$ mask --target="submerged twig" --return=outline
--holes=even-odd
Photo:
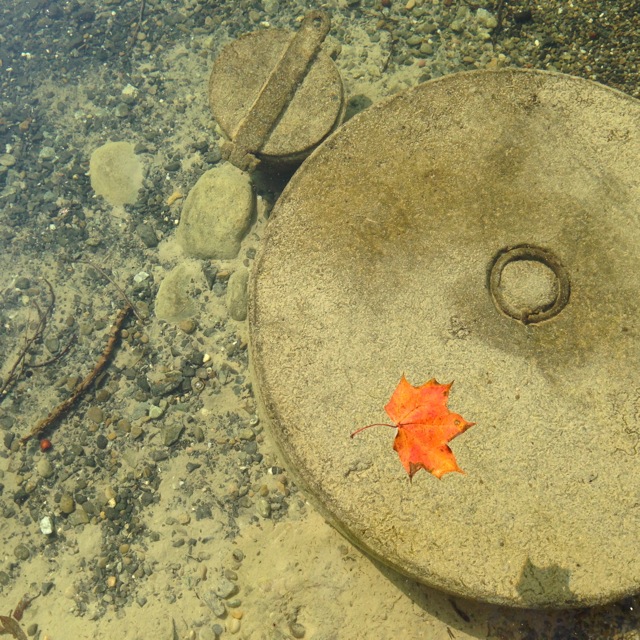
[[[124,291],[104,269],[98,266],[89,261],[80,259],[78,262],[89,265],[100,273],[116,288],[131,309],[138,320],[143,324],[147,323],[142,317],[134,304]]]
[[[20,621],[24,615],[24,611],[30,606],[31,602],[41,595],[41,591],[39,593],[32,597],[27,593],[23,596],[14,610],[12,616],[16,621]]]
[[[137,40],[138,35],[143,18],[145,9],[145,0],[141,0],[139,12],[137,22],[131,38],[130,48],[133,49]]]
[[[51,426],[58,420],[74,405],[93,383],[102,371],[110,359],[118,340],[122,326],[127,317],[134,308],[128,303],[118,314],[109,332],[109,337],[106,345],[101,355],[92,371],[76,386],[71,396],[56,407],[43,419],[38,422],[32,429],[32,430],[21,438],[21,443],[23,444],[33,437],[38,435]]]
[[[19,640],[27,640],[27,636],[20,626],[18,622],[12,618],[7,616],[0,615],[0,635],[10,634],[14,639]]]
[[[33,302],[39,316],[39,321],[32,336],[29,337],[27,328],[25,343],[9,372],[6,379],[0,388],[0,402],[2,402],[8,393],[10,388],[16,381],[21,373],[24,369],[25,360],[33,344],[43,336],[48,318],[51,316],[56,300],[54,291],[50,282],[45,277],[43,279],[49,289],[50,297],[50,302],[45,312],[43,313],[36,301]],[[17,371],[21,367],[20,372]]]
[[[506,6],[506,0],[498,0],[495,11],[496,19],[496,25],[493,31],[492,36],[492,44],[495,46],[497,38],[503,27],[505,4]]]

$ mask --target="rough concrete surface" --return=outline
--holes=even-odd
[[[640,102],[589,81],[556,74],[510,70],[453,75],[420,85],[361,113],[326,141],[301,167],[277,203],[250,284],[251,354],[261,397],[282,451],[326,517],[356,544],[394,568],[431,586],[472,599],[525,607],[565,607],[603,603],[640,589],[637,432],[640,401],[638,322],[640,283],[638,278],[639,216]],[[410,483],[392,447],[392,429],[371,429],[351,441],[349,434],[361,425],[385,421],[384,407],[403,372],[414,386],[434,377],[442,384],[455,380],[448,406],[477,425],[453,441],[451,446],[465,475],[452,473],[439,480],[421,470]],[[539,247],[557,257],[568,275],[571,291],[567,304],[553,317],[540,323],[523,323],[499,311],[488,289],[488,273],[498,252],[523,244]],[[534,269],[509,283],[538,281]],[[553,282],[531,301],[555,295]],[[527,294],[510,291],[511,299],[527,301]]]

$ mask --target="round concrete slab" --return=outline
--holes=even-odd
[[[628,96],[584,80],[554,74],[510,70],[454,75],[426,83],[367,110],[338,130],[301,167],[277,203],[251,280],[251,354],[260,396],[285,457],[326,517],[355,543],[389,565],[426,584],[466,597],[518,606],[581,606],[610,600],[640,589],[640,463],[639,275],[640,245],[640,104]],[[395,431],[382,427],[348,438],[358,426],[387,420],[383,410],[403,372],[414,386],[434,377],[443,384],[454,380],[448,407],[476,425],[450,443],[464,474],[449,473],[440,480],[421,470],[410,483],[392,446]]]

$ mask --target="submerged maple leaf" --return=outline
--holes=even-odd
[[[446,443],[475,424],[464,420],[460,415],[450,412],[447,407],[449,391],[453,383],[439,385],[434,378],[418,387],[413,387],[403,375],[390,400],[384,408],[395,424],[376,423],[362,427],[351,434],[352,438],[365,429],[375,426],[388,426],[398,429],[393,446],[411,479],[421,467],[439,479],[446,473],[454,471],[464,473],[458,466],[454,454]]]

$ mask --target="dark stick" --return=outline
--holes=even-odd
[[[106,345],[101,355],[92,371],[76,386],[71,396],[53,409],[45,418],[41,420],[33,427],[31,431],[22,437],[20,441],[23,444],[33,437],[36,436],[52,425],[64,415],[79,399],[93,383],[105,367],[110,359],[118,340],[122,326],[127,317],[132,310],[131,306],[127,304],[118,314],[109,332],[109,337]]]

